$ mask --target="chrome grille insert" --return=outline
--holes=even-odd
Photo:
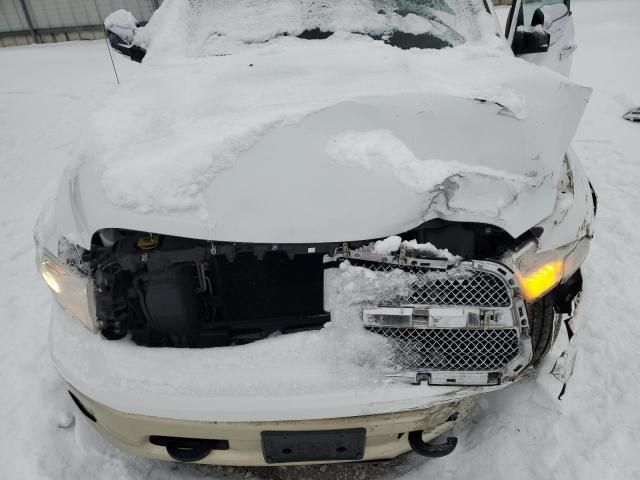
[[[454,269],[447,272],[436,271],[422,267],[415,267],[408,265],[385,264],[370,262],[366,262],[350,259],[351,264],[364,267],[374,271],[389,271],[398,268],[415,276],[415,280],[410,284],[411,294],[407,296],[398,296],[387,300],[383,304],[391,306],[411,304],[416,305],[445,306],[494,307],[511,307],[511,298],[508,286],[502,278],[495,274],[487,271]]]
[[[493,371],[502,369],[519,355],[519,332],[514,328],[492,329],[466,329],[462,328],[444,329],[423,329],[376,327],[368,327],[369,331],[382,335],[393,342],[395,354],[394,359],[396,364],[404,369],[459,371]]]
[[[360,303],[364,328],[389,340],[393,347],[396,371],[388,376],[396,380],[418,384],[425,380],[431,385],[497,385],[517,377],[525,370],[532,357],[532,349],[527,312],[514,275],[508,268],[496,262],[480,260],[464,261],[460,259],[433,259],[412,257],[406,252],[390,255],[376,253],[365,249],[349,250],[346,246],[331,257],[325,257],[326,268],[335,270],[324,280],[331,282],[332,275],[339,277],[342,263],[347,261],[349,266],[362,267],[377,273],[369,281],[384,285],[384,278],[377,274],[394,273],[388,278],[392,285],[399,284],[397,291],[381,288],[379,298],[368,297]],[[407,279],[405,288],[399,279]],[[363,276],[360,281],[367,282],[368,277]]]

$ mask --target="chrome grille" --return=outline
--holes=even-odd
[[[416,329],[381,327],[369,327],[368,330],[390,339],[394,345],[394,360],[397,365],[405,369],[421,369],[455,371],[488,371],[502,369],[518,355],[519,338],[517,328],[495,329]]]
[[[384,301],[385,305],[391,306],[413,304],[436,306],[502,307],[509,307],[511,303],[509,288],[503,279],[491,272],[475,270],[441,271],[436,271],[422,267],[415,267],[408,265],[400,265],[361,261],[350,259],[351,264],[364,267],[374,271],[389,271],[398,268],[415,276],[415,280],[410,283],[411,294],[407,296],[398,296]]]

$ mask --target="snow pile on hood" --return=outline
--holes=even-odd
[[[168,213],[197,209],[207,218],[216,212],[208,212],[202,193],[216,174],[232,165],[239,154],[253,146],[270,128],[294,124],[310,114],[339,103],[367,96],[386,96],[413,93],[438,93],[470,98],[497,99],[504,105],[518,109],[526,102],[522,95],[503,84],[506,78],[521,78],[537,71],[523,62],[515,61],[502,40],[496,38],[483,45],[467,45],[445,50],[401,50],[366,37],[345,34],[314,42],[285,36],[264,44],[250,45],[231,56],[184,59],[175,64],[144,63],[136,81],[123,85],[93,117],[84,156],[94,161],[102,172],[102,183],[106,196],[114,205],[138,211]],[[407,180],[416,163],[406,151],[404,165],[397,174]],[[424,178],[413,183],[414,188],[425,189]],[[441,172],[450,170],[442,166]]]
[[[360,165],[368,169],[378,169],[392,173],[396,179],[418,193],[428,192],[446,179],[455,175],[460,175],[477,173],[485,176],[504,179],[531,186],[535,186],[538,182],[527,177],[511,175],[507,172],[495,170],[483,167],[475,167],[455,161],[445,161],[437,159],[418,159],[409,147],[388,130],[375,130],[364,132],[346,132],[330,139],[327,145],[327,151],[332,159],[342,162]]]
[[[373,253],[388,255],[399,251],[401,247],[405,248],[411,256],[417,255],[424,258],[444,259],[450,261],[456,261],[461,260],[461,257],[454,255],[447,249],[440,249],[429,242],[420,245],[415,239],[410,241],[404,240],[399,236],[391,236],[382,240],[376,241],[373,247]]]
[[[107,16],[104,22],[104,25],[107,30],[113,32],[128,43],[132,43],[137,30],[138,23],[135,17],[129,12],[123,9],[119,9]]]

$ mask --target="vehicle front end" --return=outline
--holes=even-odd
[[[444,2],[363,2],[350,11],[342,1],[318,11],[283,0],[280,8],[258,13],[252,3],[205,2],[198,6],[167,0],[135,42],[146,53],[138,75],[92,116],[93,131],[82,161],[65,171],[55,199],[36,224],[37,265],[54,298],[50,337],[52,358],[80,412],[100,433],[125,451],[153,458],[227,465],[276,465],[389,459],[411,450],[431,458],[446,455],[456,447],[456,438],[439,439],[467,414],[481,394],[502,389],[537,373],[552,374],[561,390],[571,374],[575,352],[570,344],[582,287],[581,268],[593,236],[596,197],[570,144],[591,92],[555,74],[516,60],[496,28],[492,9],[480,0],[448,0]]]
[[[573,315],[582,290],[580,267],[588,251],[590,231],[572,243],[539,252],[541,227],[515,238],[493,225],[432,220],[397,236],[359,241],[292,244],[259,244],[209,241],[109,228],[96,233],[88,250],[63,238],[55,255],[41,243],[39,267],[57,302],[52,311],[51,354],[72,398],[89,422],[114,444],[132,453],[154,458],[231,465],[260,465],[386,459],[413,449],[427,456],[441,456],[455,449],[455,439],[429,444],[462,420],[479,396],[535,374],[557,337],[566,343],[573,333]],[[551,358],[559,390],[568,379],[574,358],[566,346],[559,351],[566,357],[560,372]]]

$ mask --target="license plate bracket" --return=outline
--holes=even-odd
[[[261,433],[263,454],[266,462],[270,464],[277,463],[308,462],[319,461],[354,461],[363,459],[366,440],[366,429],[362,428],[351,429],[316,431],[265,431]]]

